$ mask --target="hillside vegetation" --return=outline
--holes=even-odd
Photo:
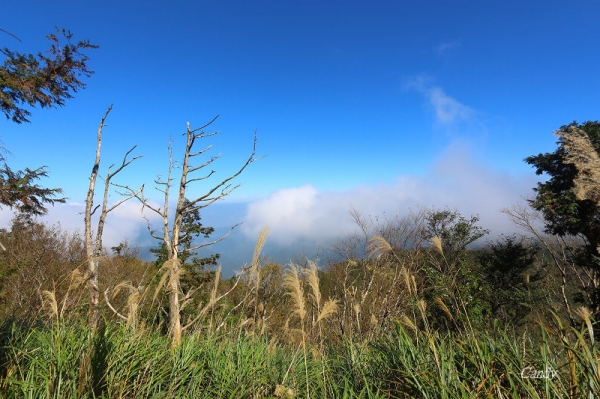
[[[403,218],[371,221],[354,212],[362,231],[339,242],[331,250],[347,257],[319,271],[314,263],[280,265],[259,254],[269,232],[266,228],[258,238],[254,257],[237,276],[224,280],[214,266],[187,268],[182,278],[182,318],[185,328],[181,342],[175,345],[169,335],[168,312],[169,301],[164,269],[155,263],[142,262],[127,242],[104,254],[99,264],[100,308],[100,323],[96,329],[91,329],[85,273],[86,259],[82,238],[55,226],[48,226],[24,216],[14,218],[11,228],[0,232],[0,241],[7,247],[2,257],[2,361],[0,391],[3,397],[108,398],[160,397],[303,397],[465,397],[582,397],[597,393],[600,382],[597,342],[589,288],[592,284],[590,271],[574,262],[585,243],[531,231],[528,235],[503,237],[471,251],[466,246],[487,233],[475,217],[467,218],[447,210],[423,210]],[[520,207],[507,212],[516,220],[533,222],[536,214]]]

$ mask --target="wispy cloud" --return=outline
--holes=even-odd
[[[455,40],[455,41],[444,42],[440,44],[434,48],[435,52],[439,55],[442,56],[446,55],[453,50],[458,48],[463,44],[459,41]]]
[[[414,89],[424,96],[432,108],[435,114],[437,122],[444,125],[448,125],[460,122],[469,121],[473,119],[476,113],[473,109],[463,104],[454,98],[446,94],[442,88],[433,84],[432,78],[425,74],[420,75],[406,80],[405,87],[408,89]]]
[[[461,120],[468,120],[473,114],[473,110],[448,95],[439,87],[428,88],[424,93],[428,98],[435,111],[438,120],[444,124],[449,124]]]

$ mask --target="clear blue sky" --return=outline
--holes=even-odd
[[[74,204],[83,200],[94,155],[96,127],[108,104],[115,104],[104,134],[103,167],[120,160],[127,148],[138,144],[136,154],[145,156],[117,181],[134,185],[166,172],[166,143],[173,134],[176,148],[188,120],[195,127],[221,114],[214,126],[222,135],[211,142],[223,158],[216,165],[221,177],[232,171],[249,153],[254,130],[259,134],[259,154],[269,154],[239,179],[244,185],[231,199],[248,205],[241,212],[248,238],[269,223],[283,242],[290,242],[316,231],[324,236],[341,233],[350,205],[372,214],[396,214],[418,205],[457,207],[465,213],[493,213],[529,192],[536,180],[532,168],[522,162],[525,156],[554,150],[553,130],[569,122],[599,119],[600,65],[599,45],[600,3],[592,1],[266,1],[187,1],[36,1],[4,2],[0,27],[21,38],[21,43],[7,35],[0,35],[0,44],[21,52],[35,52],[48,47],[44,37],[56,26],[71,29],[75,39],[88,39],[101,47],[89,53],[89,64],[96,73],[87,81],[88,87],[60,109],[34,110],[30,125],[0,121],[0,138],[12,154],[8,161],[14,167],[47,165],[52,175],[44,184],[61,187]]]

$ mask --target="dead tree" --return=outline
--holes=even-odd
[[[88,262],[88,279],[90,299],[90,324],[92,329],[96,328],[98,320],[98,307],[99,299],[98,276],[98,269],[99,261],[102,255],[103,247],[102,242],[103,230],[108,213],[135,196],[136,191],[132,191],[132,193],[109,207],[108,203],[109,191],[111,184],[111,179],[135,160],[142,157],[138,156],[128,159],[129,156],[136,146],[132,147],[125,155],[121,165],[112,173],[111,169],[114,165],[109,166],[104,182],[104,191],[102,203],[94,207],[94,197],[96,182],[98,176],[101,156],[102,130],[105,125],[105,121],[113,106],[110,105],[101,120],[97,134],[97,145],[95,162],[90,177],[90,183],[86,199],[86,206],[84,215],[85,233],[85,243]],[[92,216],[101,206],[95,236],[92,231]]]
[[[200,210],[227,196],[240,185],[232,185],[231,181],[242,173],[248,165],[257,160],[255,156],[257,139],[255,134],[251,154],[242,166],[233,174],[208,189],[204,194],[192,199],[187,199],[186,192],[190,184],[207,180],[214,174],[215,170],[207,170],[220,155],[210,157],[202,163],[196,166],[191,165],[192,161],[205,154],[212,148],[212,144],[199,151],[194,152],[194,146],[199,139],[204,139],[219,134],[219,132],[207,133],[203,130],[213,123],[218,116],[200,128],[193,129],[187,124],[185,152],[181,166],[181,173],[177,190],[174,214],[170,224],[169,215],[170,196],[174,180],[173,176],[174,164],[171,143],[168,148],[169,158],[169,167],[166,179],[156,178],[156,189],[164,195],[164,201],[162,207],[154,205],[145,197],[143,188],[140,193],[133,193],[142,203],[146,207],[159,215],[162,221],[161,233],[154,231],[148,223],[151,236],[163,242],[167,250],[168,259],[161,268],[162,277],[158,289],[165,287],[169,297],[169,331],[172,336],[174,346],[181,342],[182,331],[197,321],[200,317],[196,317],[184,327],[180,319],[182,302],[189,300],[193,292],[182,293],[180,279],[183,270],[178,254],[183,250],[181,243],[190,232],[181,231],[184,218],[187,214]],[[226,238],[240,223],[231,227],[227,233],[213,241],[196,245],[185,250],[195,251],[203,247],[212,245]],[[197,178],[191,176],[204,171],[208,171]]]

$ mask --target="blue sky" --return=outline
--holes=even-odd
[[[504,232],[509,226],[499,211],[529,195],[537,179],[532,168],[522,162],[525,156],[554,150],[553,130],[572,121],[598,120],[600,83],[597,27],[600,21],[600,3],[589,1],[422,1],[272,1],[76,1],[28,1],[4,3],[1,27],[22,39],[0,34],[0,44],[20,52],[37,52],[48,47],[44,37],[57,26],[72,30],[75,39],[88,39],[101,47],[88,53],[93,74],[86,89],[60,109],[34,110],[30,125],[0,121],[0,138],[12,154],[8,161],[13,168],[47,165],[51,175],[43,184],[63,188],[71,204],[54,208],[47,219],[74,228],[82,224],[77,213],[85,195],[94,155],[96,127],[109,104],[115,104],[104,131],[103,168],[118,162],[133,144],[144,158],[132,165],[117,181],[135,186],[167,172],[166,146],[172,134],[177,156],[187,121],[196,127],[220,114],[213,128],[222,134],[210,142],[222,156],[216,165],[218,179],[235,170],[249,153],[255,129],[259,137],[258,152],[269,156],[254,164],[238,180],[244,185],[223,205],[205,213],[206,221],[222,227],[239,217],[245,222],[236,237],[251,241],[265,224],[272,226],[271,241],[292,248],[297,242],[330,240],[353,229],[348,210],[353,206],[366,214],[402,214],[419,206],[452,207],[466,214],[480,214],[484,226]],[[134,241],[145,242],[146,233],[132,202],[112,217],[108,244],[127,235]],[[190,196],[207,188],[199,185]]]

